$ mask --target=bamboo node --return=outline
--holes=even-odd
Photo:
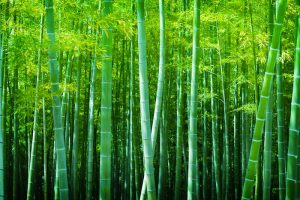
[[[299,132],[300,131],[292,128],[289,128],[289,131],[294,132],[298,134]]]
[[[290,153],[286,154],[290,157],[293,157],[297,159],[297,155],[295,154]]]
[[[255,160],[249,159],[249,162],[257,163],[259,161]]]
[[[291,105],[294,106],[292,105],[299,107],[300,107],[300,104],[295,102],[292,102]]]
[[[280,50],[278,49],[277,49],[270,47],[270,51],[274,51],[278,52]]]
[[[261,140],[253,139],[253,142],[261,143],[263,141]]]
[[[265,72],[265,76],[266,75],[274,76],[275,74],[276,73],[269,72]]]
[[[260,118],[256,117],[256,121],[265,121],[265,119]]]
[[[295,183],[296,183],[296,180],[288,177],[286,177],[286,180],[291,181]]]
[[[269,99],[269,96],[267,96],[261,95],[261,98]]]

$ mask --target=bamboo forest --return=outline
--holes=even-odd
[[[271,199],[292,200],[300,199],[300,0],[108,0],[0,0],[0,200],[83,200],[105,200],[116,199],[126,200],[213,199],[220,200],[243,199],[267,200]]]

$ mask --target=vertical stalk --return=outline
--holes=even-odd
[[[72,156],[72,167],[71,171],[72,187],[72,197],[74,200],[78,199],[77,191],[77,187],[78,177],[77,170],[78,150],[78,141],[80,125],[79,112],[80,91],[81,73],[81,67],[79,61],[81,59],[77,58],[76,59],[75,65],[76,67],[76,87],[74,111],[74,122],[73,137]]]
[[[194,3],[193,31],[193,48],[192,57],[191,88],[189,121],[189,131],[188,135],[189,153],[188,177],[188,194],[187,199],[197,199],[196,188],[196,180],[197,164],[196,166],[197,160],[197,112],[198,80],[199,52],[199,48],[200,26],[200,0],[195,0]]]
[[[0,33],[0,200],[4,200],[5,198],[5,189],[4,182],[5,178],[4,163],[4,130],[3,125],[4,121],[3,112],[3,103],[4,105],[3,98],[3,49],[4,33]]]
[[[240,176],[240,139],[238,127],[239,118],[238,113],[237,111],[234,111],[234,155],[234,171],[236,175],[235,174],[234,181],[234,199],[236,199],[240,198],[240,179],[241,181],[239,174]],[[236,79],[234,82],[234,109],[236,110],[238,107],[238,79],[237,81],[238,75],[238,67],[236,63],[235,65],[235,75]]]
[[[111,147],[112,135],[111,130],[112,122],[111,124],[112,106],[112,37],[112,28],[109,24],[108,27],[102,29],[102,43],[104,50],[102,57],[102,81],[101,110],[101,116],[100,121],[101,129],[100,138],[101,136],[100,167],[100,198],[98,199],[103,199],[107,200],[111,199]],[[104,17],[108,15],[112,12],[112,0],[103,0],[103,15]]]
[[[208,162],[207,155],[208,157],[207,150],[207,141],[208,143],[207,134],[207,107],[206,103],[207,77],[207,72],[205,71],[203,71],[203,122],[202,149],[203,160],[202,163],[202,187],[203,191],[202,196],[203,199],[207,198],[208,180]],[[205,51],[203,48],[203,64],[205,67]]]
[[[229,160],[229,150],[228,131],[228,120],[227,103],[227,97],[225,91],[226,86],[225,77],[225,72],[223,68],[222,61],[221,51],[219,50],[219,60],[221,79],[221,85],[222,95],[223,105],[224,125],[224,138],[225,152],[223,152],[224,156],[225,156],[223,165],[224,171],[223,173],[225,174],[224,177],[225,184],[224,189],[225,187],[225,193],[223,194],[226,200],[228,198],[229,176],[230,165]],[[220,37],[218,29],[218,24],[216,24],[217,38],[219,49],[221,49],[220,41]]]
[[[176,162],[175,183],[175,200],[179,200],[182,196],[180,190],[182,182],[181,176],[182,177],[181,171],[182,167],[182,104],[182,76],[182,54],[181,56],[182,51],[182,47],[180,45],[178,54],[179,52],[179,65],[177,71],[177,82],[176,80],[177,86],[177,116],[176,125],[177,123],[176,130]],[[179,37],[181,36],[180,34]]]
[[[156,140],[159,123],[161,115],[162,99],[164,87],[163,80],[164,82],[165,70],[165,27],[164,6],[164,0],[159,0],[159,7],[160,27],[160,42],[159,71],[157,86],[157,92],[156,97],[154,114],[151,132],[151,137],[153,148],[153,150],[155,150]]]
[[[162,99],[164,87],[163,80],[164,82],[165,70],[165,29],[164,4],[164,0],[159,0],[159,8],[160,28],[160,43],[159,64],[159,70],[157,86],[157,92],[156,96],[155,107],[152,125],[151,133],[151,137],[153,152],[155,152],[155,150],[157,135],[159,124],[160,119],[161,115]],[[142,197],[143,199],[145,194],[146,185],[146,182],[144,178],[142,189]]]
[[[264,153],[263,172],[263,199],[266,200],[270,199],[271,185],[271,174],[272,154],[272,90],[273,86],[271,86],[271,91],[270,98],[269,102],[267,106],[266,117],[265,129],[264,148]],[[274,84],[272,83],[271,83],[272,85]]]
[[[134,63],[135,59],[134,54],[134,36],[132,33],[130,40],[130,75],[129,96],[129,146],[130,164],[130,196],[129,194],[130,199],[134,199],[134,194],[135,196],[134,189],[139,190],[135,187],[134,180],[134,169],[135,171],[134,164],[134,160],[138,158],[136,158],[134,143],[135,125],[133,118],[134,112],[133,114],[135,104],[134,99]],[[134,0],[132,0],[131,4],[132,8],[132,13],[134,16]]]
[[[278,159],[279,179],[279,198],[280,200],[284,200],[285,196],[285,187],[286,189],[285,182],[286,167],[285,154],[285,146],[286,144],[284,140],[284,112],[283,107],[284,109],[283,102],[283,92],[282,67],[280,62],[279,61],[276,65],[276,74],[277,94],[277,130],[278,134],[277,138],[278,142]]]
[[[44,173],[43,171],[44,179],[44,188],[43,186],[44,194],[44,200],[47,200],[48,198],[48,169],[47,150],[48,146],[47,145],[47,139],[46,122],[46,115],[45,102],[45,98],[43,94],[42,101],[43,119],[43,154],[43,167]],[[44,74],[42,74],[42,85],[44,82]]]
[[[38,126],[38,110],[39,90],[39,84],[41,68],[41,50],[43,35],[43,30],[44,16],[42,13],[40,21],[40,46],[38,50],[38,59],[36,77],[36,89],[34,113],[34,119],[33,128],[32,141],[30,165],[29,170],[27,188],[27,200],[32,199],[33,185],[33,177],[36,172],[35,173],[36,153],[36,147],[37,143],[36,138],[36,134]]]
[[[18,159],[19,151],[19,118],[17,110],[18,106],[17,102],[18,86],[19,85],[18,82],[18,66],[15,66],[14,70],[13,87],[13,112],[14,110],[13,117],[13,127],[14,129],[13,134],[14,138],[13,143],[13,187],[13,199],[15,200],[19,198],[20,198],[19,195],[18,189],[19,190],[18,184],[20,179],[19,178],[19,157]]]
[[[298,148],[299,142],[300,118],[299,114],[300,110],[300,90],[299,86],[300,82],[300,25],[300,17],[298,16],[297,22],[298,24],[297,37],[295,53],[294,72],[293,94],[292,95],[291,111],[289,129],[289,137],[287,165],[286,186],[286,199],[290,200],[292,199],[296,199],[297,182],[297,178],[299,173],[297,163],[297,159],[299,153]]]
[[[55,139],[55,149],[57,157],[57,167],[59,183],[59,187],[60,199],[69,200],[68,189],[68,182],[66,160],[66,155],[64,139],[62,122],[61,103],[61,99],[59,91],[59,82],[57,61],[56,54],[55,30],[54,26],[55,24],[54,17],[53,0],[46,0],[46,17],[47,33],[49,42],[48,46],[49,68],[50,72],[51,86],[52,104],[54,125]]]
[[[213,181],[217,196],[216,198],[219,200],[221,199],[221,192],[220,177],[220,173],[219,146],[218,130],[217,121],[217,108],[215,99],[214,95],[215,89],[213,78],[214,71],[213,58],[213,53],[211,48],[210,50],[210,65],[211,69],[210,74],[210,88],[212,96],[211,99],[211,104],[212,124],[212,138],[213,142],[212,146],[213,150],[213,172],[214,178],[215,180]]]
[[[88,123],[88,128],[87,149],[87,171],[86,178],[87,176],[86,195],[86,200],[90,200],[92,196],[92,189],[93,169],[93,163],[94,143],[94,99],[95,89],[96,69],[96,57],[97,41],[97,37],[96,39],[95,49],[94,51],[91,63],[90,88],[89,104]],[[97,36],[97,32],[96,30],[96,34]]]
[[[145,20],[144,0],[137,0],[137,7],[138,29],[138,38],[139,60],[139,76],[140,98],[141,124],[143,145],[144,155],[145,178],[147,183],[147,199],[156,199],[155,182],[154,178],[153,157],[153,147],[151,141],[150,113],[149,110],[149,97],[147,71],[147,66],[146,43]]]

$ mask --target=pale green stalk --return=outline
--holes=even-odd
[[[59,90],[59,82],[57,61],[56,54],[55,30],[54,26],[55,24],[54,17],[53,0],[46,0],[46,20],[48,40],[49,42],[48,47],[49,65],[51,85],[52,105],[54,125],[55,141],[55,149],[57,157],[57,167],[59,183],[59,187],[60,199],[69,200],[68,187],[68,181],[66,161],[66,155],[64,139],[62,122],[61,103],[61,98]]]
[[[154,156],[151,140],[150,114],[149,105],[149,93],[147,71],[147,64],[146,43],[145,20],[144,0],[137,0],[137,7],[138,29],[138,38],[139,60],[139,76],[140,98],[141,124],[144,155],[144,171],[147,187],[147,198],[151,200],[156,199],[155,182],[154,177],[153,158],[153,154]]]
[[[197,172],[197,113],[198,79],[199,54],[199,48],[200,26],[200,0],[194,0],[194,7],[193,30],[193,49],[192,54],[191,89],[190,103],[189,124],[188,141],[189,149],[189,153],[188,176],[188,186],[187,190],[188,192],[187,196],[188,200],[195,199],[197,198],[196,188]]]
[[[155,152],[158,128],[161,115],[162,99],[164,87],[163,80],[164,82],[165,66],[165,27],[164,6],[164,0],[159,0],[159,8],[160,28],[160,43],[159,70],[157,86],[157,92],[156,96],[155,107],[152,125],[151,133],[151,137],[153,152]],[[144,177],[142,188],[141,197],[142,198],[144,198],[146,187],[146,182]]]

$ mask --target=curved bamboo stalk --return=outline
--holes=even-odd
[[[142,136],[143,140],[144,160],[145,176],[147,187],[147,195],[148,199],[156,199],[155,182],[154,178],[153,157],[153,149],[151,141],[150,113],[149,110],[149,97],[147,71],[147,66],[146,43],[145,20],[144,0],[137,0],[137,7],[138,29],[138,38],[139,60],[139,76],[140,98],[141,122]],[[140,197],[143,197],[142,193]]]
[[[164,83],[163,85],[164,80],[165,68],[165,27],[164,6],[164,0],[159,0],[159,8],[160,28],[160,43],[159,70],[157,86],[157,91],[155,105],[154,115],[152,125],[151,133],[151,137],[153,152],[155,152],[155,151],[157,136],[158,129],[161,115],[162,102],[162,98],[164,89]],[[146,186],[146,182],[144,177],[142,188],[141,198],[143,199],[145,194]]]
[[[263,84],[261,94],[258,110],[256,116],[256,122],[254,130],[252,142],[248,164],[243,189],[242,199],[250,199],[252,192],[252,188],[254,184],[258,158],[259,154],[260,147],[262,140],[262,134],[265,118],[266,113],[266,109],[269,99],[271,88],[271,84],[273,80],[274,73],[274,69],[276,62],[277,58],[277,54],[279,50],[279,45],[282,29],[283,18],[284,18],[287,5],[287,0],[280,0],[279,5],[278,15],[276,19],[271,43],[268,58],[266,70]]]

